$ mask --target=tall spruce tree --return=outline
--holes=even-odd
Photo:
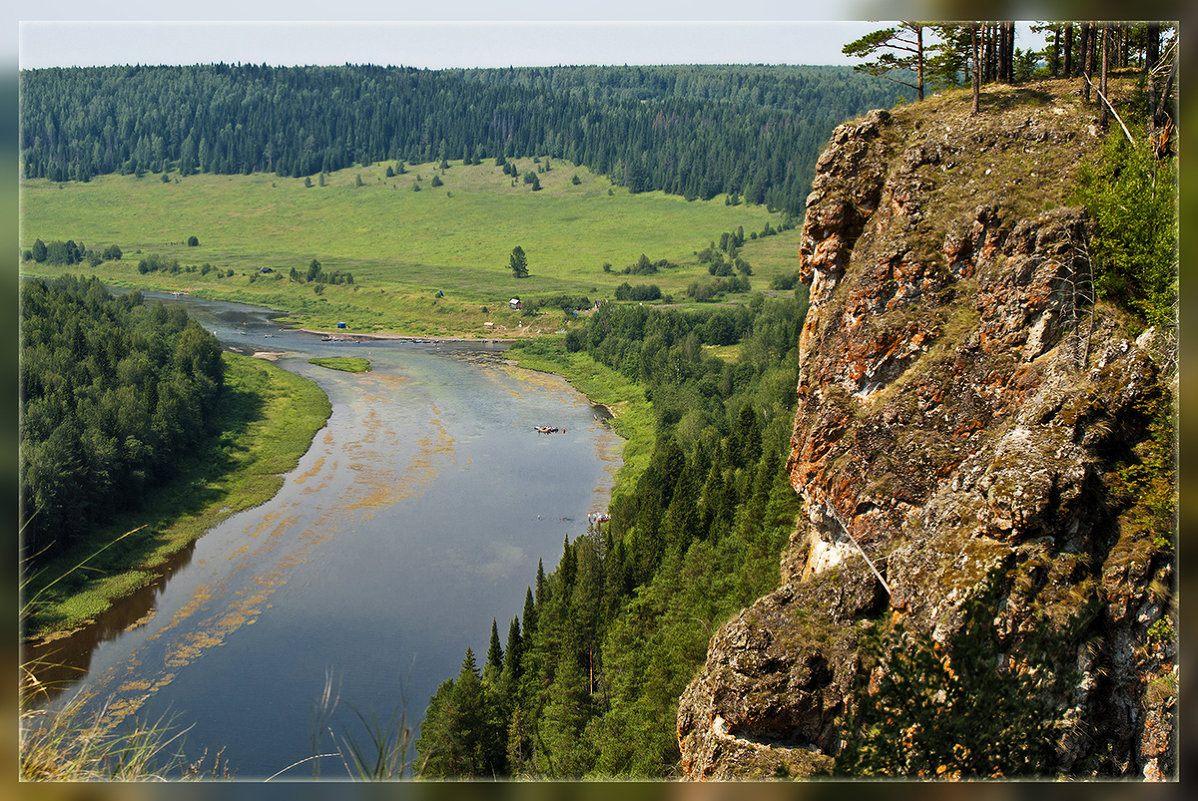
[[[525,252],[518,244],[513,249],[510,255],[509,262],[509,266],[515,278],[526,278],[529,274],[527,259]]]
[[[493,668],[497,671],[502,671],[503,667],[504,653],[501,647],[498,633],[496,620],[493,618],[491,631],[490,642],[488,650],[486,666]]]

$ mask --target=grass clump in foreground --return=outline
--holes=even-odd
[[[24,710],[20,719],[20,756],[19,781],[122,781],[195,780],[220,776],[220,755],[209,772],[204,771],[201,761],[193,763],[186,762],[179,747],[185,731],[172,730],[171,720],[163,719],[125,731],[118,731],[104,706],[92,712],[85,711],[83,697],[77,697],[61,710]]]
[[[315,357],[307,360],[311,364],[331,369],[354,373],[368,372],[371,368],[369,360],[361,357]]]
[[[225,381],[214,418],[216,431],[207,447],[197,449],[190,462],[182,466],[178,476],[149,496],[142,510],[120,515],[87,545],[68,550],[44,565],[25,582],[27,612],[23,617],[24,637],[34,639],[77,628],[106,610],[114,601],[150,584],[168,559],[233,514],[260,505],[275,495],[283,484],[283,475],[293,469],[331,413],[331,405],[322,390],[313,382],[263,360],[227,353],[222,354],[226,366]],[[74,569],[86,559],[86,570]]]

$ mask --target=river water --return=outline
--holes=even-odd
[[[603,414],[559,377],[512,368],[499,344],[421,343],[387,340],[325,342],[317,335],[282,329],[266,310],[232,303],[166,298],[181,303],[225,344],[246,353],[271,352],[280,366],[316,380],[332,401],[333,413],[276,497],[213,528],[177,559],[170,575],[110,612],[90,630],[56,645],[51,659],[68,664],[73,683],[57,704],[81,693],[127,724],[170,719],[175,730],[188,727],[183,748],[191,759],[224,751],[220,762],[241,779],[266,778],[304,758],[333,751],[331,736],[370,743],[361,719],[382,726],[405,711],[409,725],[417,724],[440,681],[457,675],[467,645],[482,667],[494,615],[504,644],[511,618],[519,614],[540,558],[550,572],[560,559],[563,539],[585,533],[588,513],[605,510],[623,442],[607,427]],[[356,375],[307,364],[309,356],[364,356],[372,362],[372,372]],[[345,774],[340,759],[324,758],[293,767],[280,778],[310,778],[317,762],[325,779]],[[331,718],[318,711],[326,685],[338,700]],[[563,426],[564,433],[538,434],[536,425]]]

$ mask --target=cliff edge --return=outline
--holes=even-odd
[[[1177,681],[1174,542],[1135,523],[1117,482],[1149,437],[1154,411],[1169,399],[1170,366],[1153,352],[1151,332],[1134,339],[1118,310],[1094,301],[1087,213],[1069,204],[1081,162],[1098,157],[1102,141],[1094,110],[1063,83],[989,92],[980,115],[970,116],[968,95],[951,93],[890,111],[876,111],[837,128],[820,160],[806,210],[799,267],[811,301],[801,340],[797,412],[787,470],[804,509],[782,561],[781,586],[719,629],[710,642],[707,663],[680,700],[677,722],[684,774],[691,779],[794,777],[832,773],[925,776],[1059,775],[1164,778],[1174,776]]]

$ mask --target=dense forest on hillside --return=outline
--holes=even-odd
[[[201,441],[222,384],[224,368],[217,340],[179,307],[168,309],[160,303],[145,305],[140,291],[112,297],[99,280],[67,276],[51,281],[28,281],[21,285],[20,434],[20,489],[24,543],[28,555],[45,555],[78,540],[118,510],[136,507],[144,489],[170,476],[176,459]]]
[[[55,68],[20,72],[20,144],[22,176],[85,181],[98,174],[274,172],[281,176],[300,177],[378,161],[476,160],[547,155],[587,166],[635,192],[657,189],[691,198],[709,198],[725,193],[800,215],[817,154],[835,125],[872,108],[893,106],[903,88],[841,67],[753,66],[557,67],[428,71],[412,68],[361,66],[283,68],[218,64],[178,67]]]
[[[547,576],[542,568],[528,590],[522,616],[510,621],[505,648],[493,620],[490,647],[481,665],[468,649],[458,678],[445,680],[430,703],[418,743],[417,770],[425,776],[516,776],[546,778],[619,775],[660,776],[675,773],[679,756],[674,725],[679,695],[705,657],[710,633],[732,614],[778,583],[778,554],[793,529],[799,502],[782,469],[789,438],[798,360],[795,353],[806,307],[803,288],[793,297],[769,298],[757,294],[747,306],[695,312],[607,304],[567,336],[566,349],[584,353],[644,387],[656,415],[657,442],[649,463],[632,488],[614,497],[608,521],[592,525],[587,534],[564,544],[560,563]],[[735,358],[717,358],[704,345],[735,342]]]

